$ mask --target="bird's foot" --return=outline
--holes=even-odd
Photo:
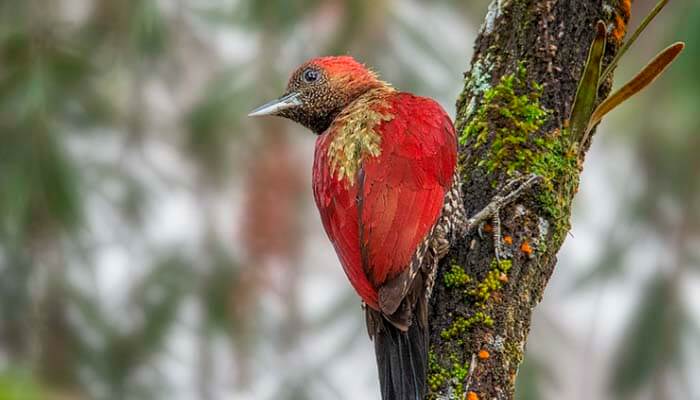
[[[484,224],[490,219],[492,222],[492,232],[494,243],[496,260],[500,263],[502,251],[501,243],[502,239],[501,229],[500,210],[517,199],[527,190],[531,188],[542,179],[539,175],[534,174],[530,174],[515,178],[507,182],[503,188],[491,199],[490,203],[472,217],[467,220],[467,232],[477,227],[480,236],[483,236],[484,228]]]

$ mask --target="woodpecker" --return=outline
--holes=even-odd
[[[448,251],[456,231],[466,219],[457,169],[457,141],[452,122],[441,106],[434,100],[399,91],[378,78],[377,74],[349,56],[313,58],[292,72],[284,95],[254,110],[249,116],[273,115],[284,117],[301,124],[317,134],[312,177],[314,197],[326,232],[335,249],[349,281],[362,300],[369,336],[374,341],[382,398],[386,400],[417,400],[425,397],[428,347],[428,303],[435,280],[438,262]]]

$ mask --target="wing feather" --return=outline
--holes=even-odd
[[[396,93],[388,100],[389,106],[385,111],[391,114],[392,118],[376,126],[381,139],[380,155],[363,157],[359,173],[353,183],[337,179],[329,173],[328,148],[333,132],[326,132],[317,139],[313,181],[315,198],[326,231],[334,246],[350,282],[369,307],[380,309],[379,290],[391,280],[399,279],[403,282],[392,281],[389,295],[394,309],[406,294],[402,289],[410,285],[416,275],[416,271],[406,271],[419,246],[439,217],[445,194],[449,188],[456,163],[456,137],[449,118],[439,105],[432,100],[403,93]]]
[[[402,93],[393,98],[390,110],[394,118],[378,126],[382,140],[381,155],[363,160],[364,184],[362,193],[363,211],[360,226],[369,253],[368,262],[364,267],[370,281],[377,287],[400,274],[409,264],[417,249],[439,217],[445,194],[449,188],[456,163],[456,138],[449,118],[438,104],[429,99]]]

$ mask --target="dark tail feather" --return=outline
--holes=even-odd
[[[375,351],[378,368],[381,391],[383,400],[423,400],[427,391],[426,377],[427,371],[427,349],[428,341],[427,330],[421,327],[419,323],[412,323],[409,327],[407,332],[403,332],[391,324],[375,311],[368,309],[368,313],[377,313],[372,316],[368,316],[368,326],[375,345]]]

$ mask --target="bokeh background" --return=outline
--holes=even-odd
[[[248,110],[281,93],[290,70],[307,58],[323,54],[351,54],[374,67],[398,88],[437,98],[451,115],[488,1],[344,0],[0,0],[0,400],[165,399],[375,399],[378,393],[372,349],[365,334],[360,307],[321,228],[311,196],[310,173],[314,136],[287,120],[245,118]],[[675,40],[687,40],[687,51],[662,79],[604,121],[587,160],[571,229],[543,302],[536,311],[525,363],[518,378],[518,399],[700,399],[700,63],[700,4],[694,0],[675,0],[658,18],[622,62],[615,81],[627,79],[661,48]],[[654,2],[637,0],[634,5],[633,27]]]

